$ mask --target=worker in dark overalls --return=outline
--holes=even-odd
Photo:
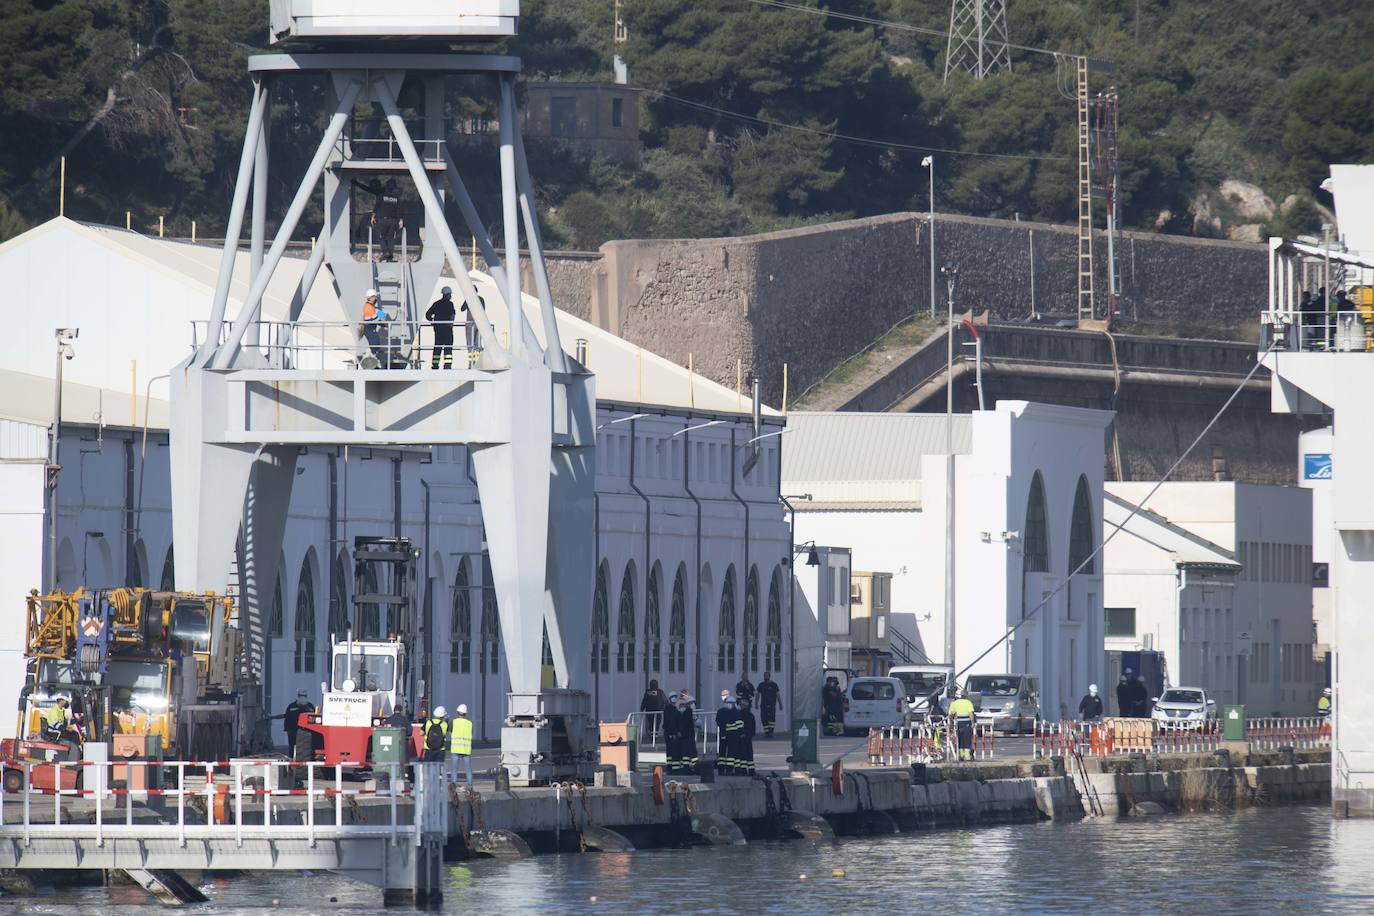
[[[695,700],[685,688],[680,694],[678,708],[679,759],[682,773],[696,773],[699,763],[699,754],[696,735],[695,714]]]
[[[732,775],[737,767],[736,756],[738,749],[738,735],[742,728],[742,721],[738,717],[734,694],[726,693],[722,707],[717,710],[715,719],[719,738],[718,744],[719,748],[716,767],[717,773],[721,775]]]
[[[737,703],[737,709],[741,724],[739,762],[737,773],[741,775],[753,775],[755,770],[753,741],[756,733],[756,722],[749,700],[744,700]]]
[[[394,247],[397,234],[404,226],[404,221],[401,216],[400,193],[395,179],[388,179],[380,187],[360,181],[356,182],[357,187],[374,195],[375,201],[371,219],[382,248],[382,260],[390,262],[395,260]]]
[[[771,672],[765,671],[762,682],[758,685],[757,692],[760,708],[760,718],[763,731],[766,736],[772,736],[775,727],[777,711],[781,705],[780,698],[780,690],[776,682],[771,679]]]
[[[679,698],[673,696],[661,711],[661,726],[665,749],[666,767],[669,773],[677,773],[681,771],[680,755],[681,757],[680,716],[677,704]]]

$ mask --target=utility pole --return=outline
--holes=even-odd
[[[48,560],[45,586],[48,593],[54,592],[57,586],[58,537],[58,502],[57,487],[60,469],[60,443],[64,361],[74,358],[74,351],[69,341],[76,339],[80,329],[72,328],[59,328],[54,332],[57,343],[56,352],[53,403],[53,417],[50,432],[49,452],[45,478],[47,492]]]
[[[922,166],[929,170],[929,213],[928,224],[930,259],[929,271],[930,275],[930,315],[933,322],[936,315],[936,274],[934,226],[935,215],[934,202],[934,169],[933,156],[927,155],[922,160]]]
[[[945,277],[947,288],[947,352],[946,385],[946,486],[945,510],[946,516],[945,552],[945,664],[955,665],[955,613],[956,609],[955,590],[956,579],[955,564],[955,468],[953,440],[953,382],[952,377],[954,322],[953,306],[955,285],[958,271],[957,265],[948,264],[940,270]]]

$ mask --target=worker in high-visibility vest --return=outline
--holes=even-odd
[[[1317,705],[1317,715],[1322,718],[1327,718],[1331,715],[1332,701],[1331,703],[1332,692],[1331,688],[1325,688],[1322,695],[1319,699]]]
[[[59,697],[46,711],[43,718],[44,724],[43,732],[45,740],[56,743],[60,743],[66,740],[70,731],[70,720],[68,711],[69,701],[64,697]]]
[[[457,706],[457,717],[451,722],[450,767],[450,780],[457,781],[460,760],[466,774],[466,783],[469,788],[473,787],[474,779],[471,763],[473,723],[467,716],[468,709],[465,703]]]
[[[948,705],[948,716],[954,720],[959,760],[972,760],[973,737],[975,717],[975,709],[974,705],[963,692],[953,688],[958,697]]]

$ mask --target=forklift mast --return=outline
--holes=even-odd
[[[418,551],[407,537],[357,536],[354,545],[354,570],[353,611],[350,623],[353,639],[364,643],[397,640],[405,647],[404,670],[397,672],[399,692],[412,712],[422,703],[427,703],[428,697],[419,695],[428,685],[427,672],[416,671],[416,591]]]

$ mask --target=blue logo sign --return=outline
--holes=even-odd
[[[1303,455],[1304,461],[1304,480],[1330,480],[1332,476],[1332,459],[1330,453],[1308,453]]]

